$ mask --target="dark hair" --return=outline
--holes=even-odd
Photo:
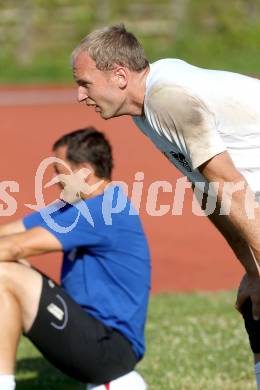
[[[80,129],[64,135],[55,142],[52,149],[54,151],[63,146],[67,146],[66,158],[72,163],[79,164],[86,162],[90,163],[93,167],[97,177],[110,180],[113,166],[112,148],[109,142],[103,133],[97,130],[93,127],[89,127]]]

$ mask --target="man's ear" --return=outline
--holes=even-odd
[[[92,165],[87,162],[85,162],[76,165],[72,167],[73,174],[81,175],[82,179],[83,177],[85,181],[87,181],[92,177],[94,173],[94,169],[93,169]],[[79,175],[78,177],[80,177]]]
[[[115,70],[114,68],[114,75],[115,79],[117,82],[120,89],[125,89],[128,83],[128,74],[126,68],[118,66]]]
[[[86,162],[82,162],[84,163],[80,163],[77,167],[77,170],[84,169],[88,170],[89,171],[89,175],[87,176],[90,176],[96,173],[95,172],[95,171],[93,167],[90,163]]]

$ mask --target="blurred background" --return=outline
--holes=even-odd
[[[71,82],[71,75],[69,61],[69,55],[74,47],[91,29],[108,24],[122,22],[140,38],[145,47],[149,60],[152,61],[159,57],[178,57],[203,67],[222,68],[253,74],[259,74],[260,53],[259,48],[260,26],[260,0],[167,0],[145,0],[141,1],[133,0],[17,0],[2,1],[0,3],[0,63],[1,67],[0,78],[1,83],[21,83],[46,82],[65,83]]]
[[[88,32],[97,27],[124,21],[127,28],[135,33],[143,44],[150,62],[165,57],[177,57],[202,67],[231,70],[256,76],[260,76],[260,0],[24,0],[0,0],[0,182],[15,181],[19,184],[19,193],[12,193],[8,186],[5,191],[15,200],[17,207],[15,215],[8,215],[8,208],[0,186],[0,224],[20,218],[31,211],[25,204],[35,204],[35,173],[42,160],[50,155],[53,142],[64,133],[92,124],[106,133],[113,146],[115,161],[114,179],[122,180],[129,184],[130,195],[136,171],[144,172],[144,194],[141,204],[141,216],[150,244],[152,259],[152,290],[155,294],[151,298],[147,331],[148,353],[139,368],[152,390],[172,390],[188,389],[251,390],[255,388],[249,348],[241,319],[232,307],[235,300],[235,290],[215,293],[207,293],[213,291],[236,289],[243,271],[224,240],[205,218],[193,215],[191,193],[187,191],[182,215],[174,216],[170,212],[161,217],[152,217],[147,213],[145,201],[150,184],[157,180],[165,180],[172,184],[173,191],[180,174],[135,127],[130,117],[125,117],[104,121],[90,109],[76,103],[76,87],[73,82],[70,61],[71,51]],[[18,389],[60,389],[65,390],[85,388],[59,373],[46,362],[30,344],[23,340],[18,353]],[[52,255],[31,259],[34,265],[59,281],[61,255]],[[157,204],[172,204],[174,194],[160,191]],[[54,188],[52,193],[44,193],[46,201],[56,199]],[[173,291],[179,294],[167,294]]]

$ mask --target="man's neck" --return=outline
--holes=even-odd
[[[102,194],[111,181],[109,180],[96,177],[94,177],[96,178],[87,183],[88,184],[90,189],[90,193],[86,194],[81,193],[81,198],[84,199],[89,199],[97,196]]]
[[[133,115],[140,116],[143,114],[144,106],[144,101],[146,90],[146,82],[150,69],[148,66],[145,70],[140,73],[132,73],[132,76],[130,81],[130,85],[129,89],[128,98],[126,102],[126,108],[127,112],[125,112],[129,115]]]

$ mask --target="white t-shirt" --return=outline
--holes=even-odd
[[[177,59],[164,59],[151,64],[146,83],[146,90],[144,102],[144,116],[137,116],[133,117],[136,124],[170,160],[177,168],[193,182],[206,181],[197,168],[202,164],[223,151],[228,151],[236,167],[244,176],[255,193],[260,193],[260,80],[230,72],[199,68]]]

